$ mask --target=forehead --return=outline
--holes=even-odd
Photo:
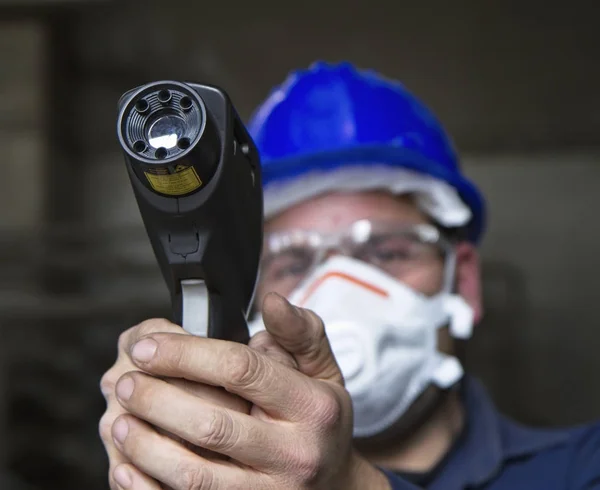
[[[334,192],[321,195],[293,206],[269,220],[265,224],[265,232],[271,232],[290,228],[311,229],[323,231],[334,231],[361,219],[369,219],[377,221],[390,221],[410,223],[426,223],[430,221],[425,214],[421,212],[415,204],[413,197],[409,195],[395,196],[385,191],[371,191],[367,192]]]

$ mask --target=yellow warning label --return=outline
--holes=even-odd
[[[183,165],[178,165],[175,169],[175,173],[170,174],[166,173],[158,175],[148,172],[144,172],[152,188],[159,193],[167,195],[183,195],[191,192],[201,187],[202,182],[193,166],[187,167]]]

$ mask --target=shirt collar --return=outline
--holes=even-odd
[[[466,433],[461,444],[455,449],[454,453],[431,486],[431,490],[456,490],[471,486],[479,486],[491,480],[501,470],[504,463],[511,459],[529,455],[565,442],[568,437],[567,432],[527,428],[509,419],[498,412],[489,396],[481,384],[473,378],[466,376],[463,381],[462,389],[466,412]]]

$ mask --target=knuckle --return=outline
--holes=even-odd
[[[204,470],[197,466],[191,467],[181,468],[183,469],[179,473],[181,476],[181,486],[182,490],[213,490],[216,488],[214,484],[214,479],[209,471]]]
[[[293,463],[293,473],[296,477],[301,485],[311,487],[314,482],[319,478],[323,468],[323,461],[318,452],[313,449],[315,448],[303,446],[298,448],[295,453]]]
[[[333,429],[339,425],[343,415],[343,409],[341,401],[334,394],[327,391],[317,394],[314,399],[314,420],[316,425],[321,428],[327,430]]]
[[[264,366],[257,352],[249,348],[240,348],[235,345],[235,351],[229,356],[230,361],[227,367],[227,378],[229,383],[235,388],[246,388],[254,386],[259,383],[262,377]]]
[[[226,411],[220,410],[214,410],[211,418],[206,425],[206,429],[202,431],[198,441],[198,445],[211,450],[222,451],[226,451],[236,445],[239,438],[239,434],[231,417]]]
[[[98,430],[100,437],[102,441],[105,446],[112,444],[112,428],[113,418],[107,411],[101,418],[98,425]]]
[[[293,369],[298,369],[298,364],[291,354],[280,346],[270,333],[265,331],[261,331],[254,336],[249,343],[248,346],[268,358]]]
[[[112,368],[105,373],[102,377],[100,381],[100,388],[102,393],[106,399],[113,394],[116,386],[115,376]]]
[[[122,352],[127,350],[128,346],[129,338],[136,327],[133,327],[126,330],[119,335],[118,342],[118,348],[119,352]]]
[[[266,331],[260,331],[253,336],[249,341],[248,346],[256,349],[260,349],[268,346],[273,344],[274,340],[270,334]]]
[[[143,321],[135,327],[136,333],[135,331],[136,337],[139,337],[158,331],[157,324],[160,321],[156,319],[148,319]]]
[[[151,363],[159,363],[168,372],[178,373],[183,370],[185,370],[185,366],[190,365],[191,361],[192,352],[187,348],[189,344],[182,342],[180,336],[154,336],[153,338],[159,345],[157,352]]]
[[[107,372],[105,372],[100,381],[100,390],[109,405],[115,397],[115,392],[118,381],[126,374],[131,374],[139,372],[133,364],[125,358],[122,358],[115,363]]]
[[[172,323],[167,320],[163,318],[155,318],[151,319],[148,319],[140,323],[137,327],[137,337],[142,337],[149,334],[153,333],[166,332],[172,332],[177,328]]]

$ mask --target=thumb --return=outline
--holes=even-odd
[[[281,296],[275,293],[268,293],[263,301],[262,312],[265,328],[281,346],[293,356],[297,363],[299,371],[310,377],[335,382],[343,385],[343,378],[339,367],[336,361],[325,333],[324,325],[320,317],[310,310],[294,306]]]

